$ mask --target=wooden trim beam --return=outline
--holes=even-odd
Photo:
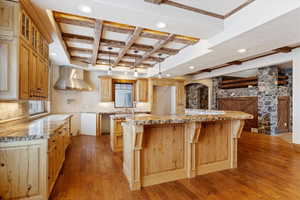
[[[124,61],[120,61],[118,64],[118,66],[125,67],[130,67],[134,65],[135,64],[134,62]],[[97,62],[97,64],[105,65],[109,64],[109,59],[99,59]],[[141,68],[148,68],[153,67],[153,65],[145,63],[142,63],[138,66],[136,67]]]
[[[130,35],[126,42],[125,47],[120,51],[118,56],[113,64],[113,67],[118,65],[118,64],[121,60],[131,47],[136,41],[139,37],[143,29],[138,27],[137,27],[132,35]]]
[[[249,0],[231,11],[228,13],[224,15],[223,15],[205,10],[197,8],[183,4],[170,0],[145,0],[143,1],[147,2],[160,5],[160,4],[164,4],[182,9],[190,11],[204,15],[220,19],[224,20],[225,19],[231,16],[236,13],[250,4],[256,0]]]
[[[171,41],[172,41],[175,36],[174,34],[170,34],[166,40],[161,41],[157,42],[152,50],[144,54],[142,58],[137,61],[134,65],[134,67],[138,66],[139,65],[145,60],[153,54],[157,52],[160,49]]]
[[[94,36],[93,53],[92,52],[91,64],[94,65],[95,65],[98,57],[98,54],[100,46],[100,42],[102,35],[103,24],[102,20],[100,20],[96,19],[95,21]]]
[[[76,61],[82,62],[85,63],[90,64],[91,60],[90,57],[76,56],[71,56],[71,60]],[[130,67],[134,65],[134,62],[124,61],[120,61],[118,65],[118,66],[125,67],[123,66],[127,67]],[[109,64],[109,59],[98,59],[96,63],[96,64],[107,65]],[[153,67],[153,65],[146,63],[142,63],[137,67],[142,68],[146,68]]]
[[[93,50],[91,49],[82,48],[72,47],[68,47],[68,51],[72,54],[73,53],[79,53],[90,54],[90,56],[93,52]],[[112,52],[100,50],[98,53],[98,57],[103,56],[108,56],[110,55],[112,57],[118,57],[119,54],[115,52]],[[126,54],[122,57],[125,59],[139,59],[143,57],[141,55],[131,54]],[[146,61],[159,62],[161,62],[165,60],[162,58],[156,57],[152,57],[152,56],[147,59],[146,60]]]
[[[94,39],[93,38],[88,36],[78,35],[67,33],[62,33],[62,36],[65,41],[67,41],[79,43],[92,44],[94,43]],[[126,44],[122,41],[112,40],[105,39],[101,39],[100,43],[100,47],[104,46],[108,47],[106,46],[117,48],[124,48]],[[149,45],[137,44],[133,44],[130,48],[130,50],[134,50],[145,51],[145,52],[154,50],[153,49],[153,47]],[[162,48],[156,52],[164,54],[173,55],[177,54],[180,50],[176,49]]]
[[[287,46],[285,47],[279,48],[274,50],[274,51],[282,53],[287,53],[291,52],[293,48]]]
[[[59,13],[60,12],[54,12],[55,14],[55,19],[57,23],[61,23],[89,28],[95,28],[95,22],[97,19],[88,18],[75,15]],[[134,34],[135,31],[138,27],[131,26],[123,24],[115,23],[113,22],[103,21],[103,32],[107,31],[125,34]],[[147,29],[143,29],[140,34],[140,37],[143,37],[153,39],[162,40],[166,40],[168,36],[168,33]],[[173,40],[173,42],[181,43],[186,44],[192,45],[198,42],[199,40],[198,38],[190,37],[186,36],[176,35]]]
[[[237,60],[235,61],[229,62],[226,64],[231,65],[240,65],[244,62]]]

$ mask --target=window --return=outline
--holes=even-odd
[[[47,112],[46,107],[46,101],[29,101],[29,115],[35,115]]]
[[[133,106],[133,84],[123,83],[116,83],[115,85],[114,83],[115,89],[115,107],[118,108],[132,108]]]

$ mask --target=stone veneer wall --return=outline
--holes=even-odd
[[[290,102],[290,122],[289,126],[290,132],[292,129],[292,108],[292,69],[289,69],[282,71],[284,75],[288,76],[288,86],[277,86],[278,68],[275,66],[272,67],[259,68],[258,73],[258,82],[259,82],[257,87],[246,88],[226,89],[219,89],[218,86],[219,78],[214,78],[213,85],[213,96],[215,100],[213,103],[213,107],[217,108],[217,99],[220,98],[245,97],[258,97],[258,125],[260,133],[272,134],[276,134],[276,130],[278,117],[277,114],[278,112],[277,107],[278,101],[278,97],[283,96],[289,96]]]
[[[198,83],[192,83],[185,86],[186,94],[186,108],[193,109],[208,109],[208,87],[205,85]]]
[[[3,122],[10,120],[18,119],[22,119],[27,117],[29,116],[28,111],[28,101],[22,101],[18,102],[12,101],[14,102],[0,102],[0,123]]]
[[[212,90],[211,109],[216,110],[218,109],[217,95],[218,93],[219,87],[218,89],[218,84],[220,80],[219,78],[213,78],[212,81]]]
[[[278,87],[277,83],[278,77],[278,67],[274,66],[273,67],[269,67],[259,68],[258,71],[258,122],[259,132],[273,135],[276,134],[277,123],[278,119],[278,111],[277,107],[278,103]]]

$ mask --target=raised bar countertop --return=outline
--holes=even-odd
[[[7,126],[9,125],[1,124],[0,127],[0,142],[26,141],[40,139],[48,138],[58,129],[63,126],[63,125],[68,118],[72,117],[72,115],[66,114],[52,114],[54,115],[50,115],[38,119],[26,122],[17,123],[12,125]]]
[[[136,125],[144,125],[161,124],[176,123],[197,122],[213,121],[222,120],[236,120],[251,119],[254,117],[250,114],[244,113],[245,112],[233,111],[212,111],[206,110],[208,111],[198,112],[187,112],[186,114],[168,115],[151,115],[147,114],[143,115],[144,114],[135,115],[134,118],[130,117],[126,118],[126,121],[132,123]]]

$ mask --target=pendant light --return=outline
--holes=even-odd
[[[109,52],[109,61],[108,59],[109,64],[109,68],[107,74],[110,75],[112,74],[112,69],[110,61],[110,52],[112,49],[112,47],[110,47],[108,48]]]
[[[161,65],[161,60],[159,63],[159,69],[158,78],[161,79],[162,78]],[[162,55],[162,54],[160,52],[158,55],[160,59]]]
[[[134,77],[138,77],[138,75],[139,75],[137,70],[135,66],[134,71]],[[138,53],[138,52],[136,49],[134,52],[137,56]],[[137,57],[135,59],[135,64],[137,61]]]

